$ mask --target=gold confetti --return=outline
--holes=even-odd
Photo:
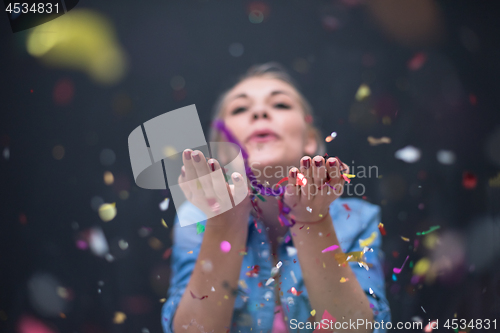
[[[374,138],[376,137],[369,136],[367,139],[369,143],[371,146],[375,146],[381,144],[387,144],[391,143],[391,139],[388,137]]]
[[[105,203],[100,206],[98,212],[99,216],[103,222],[108,222],[112,220],[113,220],[117,213],[116,207],[116,203],[110,203],[112,204]]]
[[[163,298],[158,301],[161,303],[162,303],[166,302],[166,298]]]
[[[323,263],[323,268],[326,268],[326,266],[324,262]]]
[[[355,178],[355,175],[351,174],[344,173],[345,176],[349,178]]]
[[[365,248],[363,247],[368,246],[373,243],[377,236],[377,234],[376,232],[372,232],[371,236],[369,238],[362,240],[360,239],[359,241],[360,247]]]
[[[409,240],[411,239],[401,236],[401,239],[407,242],[411,241]]]
[[[344,283],[348,281],[348,279],[344,277],[343,276],[340,280],[340,283]]]
[[[314,309],[310,312],[312,316],[315,316],[316,312],[316,310]]]
[[[228,295],[224,295],[224,299],[227,299],[225,300],[229,299]]]
[[[162,225],[166,228],[168,228],[168,226],[164,219],[163,218],[161,219]]]
[[[188,254],[192,254],[193,253],[192,249],[191,251],[187,252]]]
[[[150,239],[149,237],[149,243],[150,247],[154,249],[154,250],[158,250],[162,248],[163,246],[162,242],[156,238],[155,237],[151,237]]]
[[[239,282],[239,284],[243,289],[247,289],[248,287],[245,281],[243,280],[239,280],[238,284]]]
[[[174,160],[178,158],[178,153],[176,149],[172,146],[166,146],[163,151],[165,156],[169,158],[170,159]]]
[[[113,321],[116,324],[122,324],[126,319],[126,315],[122,312],[115,312],[115,315]]]
[[[112,185],[114,182],[114,178],[113,174],[109,171],[105,171],[104,174],[103,179],[104,177],[104,183],[107,185]]]
[[[371,91],[368,85],[364,84],[362,84],[358,89],[355,96],[356,100],[360,101],[370,96],[371,92]]]

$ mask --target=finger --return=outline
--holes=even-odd
[[[310,192],[310,187],[313,183],[312,176],[311,164],[311,160],[310,157],[306,156],[301,159],[300,164],[301,164],[300,168],[301,172],[304,176],[307,181],[307,182],[306,186],[301,186],[302,197],[308,197]]]
[[[219,163],[216,159],[211,159],[207,162],[211,171],[210,173],[214,190],[217,196],[221,200],[229,200],[229,193],[227,189],[227,183],[225,182],[225,178]]]
[[[183,153],[183,162],[185,169],[185,182],[187,182],[191,192],[193,194],[197,192],[197,188],[195,180],[197,176],[196,171],[194,167],[191,155],[193,150],[189,149],[185,149]]]
[[[237,205],[247,198],[248,194],[248,186],[244,180],[244,179],[241,174],[235,172],[234,171],[231,177],[234,185],[233,192],[233,194],[234,204]]]
[[[201,151],[195,149],[191,155],[194,167],[196,171],[197,176],[197,180],[200,181],[203,190],[210,206],[216,203],[217,199],[212,183],[212,179],[209,170],[208,164],[205,157]]]
[[[324,158],[318,155],[313,158],[312,168],[313,180],[315,185],[319,188],[322,186],[326,178],[326,169],[324,165]]]
[[[288,205],[293,208],[293,207],[297,205],[300,200],[300,187],[296,185],[297,183],[297,175],[299,170],[297,168],[293,168],[289,171],[288,182],[288,183],[285,189],[285,199]]]
[[[182,166],[181,170],[181,174],[178,179],[178,183],[185,196],[188,200],[190,200],[192,195],[189,185],[186,181],[185,166]]]

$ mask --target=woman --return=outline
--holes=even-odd
[[[235,172],[231,176],[233,185],[227,185],[220,171],[221,167],[216,159],[207,159],[200,151],[184,150],[182,172],[179,183],[189,201],[182,206],[183,214],[191,216],[206,228],[201,232],[199,224],[180,227],[178,217],[175,222],[171,282],[167,298],[162,311],[162,323],[165,332],[311,332],[318,327],[337,332],[385,332],[366,323],[390,321],[390,311],[385,295],[384,278],[380,263],[383,258],[379,228],[380,210],[378,206],[356,198],[339,198],[349,169],[337,158],[322,156],[325,149],[320,133],[313,125],[311,108],[290,77],[279,64],[269,63],[253,67],[230,89],[221,96],[215,108],[215,117],[224,123],[224,131],[211,130],[211,141],[236,140],[248,156],[247,162],[258,183],[250,189],[243,176]],[[231,209],[207,219],[207,207],[216,207],[218,194],[229,191],[233,197],[247,197]],[[206,174],[212,174],[212,181],[197,189],[181,184]],[[247,195],[265,187],[276,189],[282,186],[284,190],[277,196]],[[285,206],[288,220],[282,213]],[[230,244],[230,250],[221,246]],[[361,324],[355,328],[352,323]]]

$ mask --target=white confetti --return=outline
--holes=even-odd
[[[274,278],[270,278],[266,281],[265,285],[267,286],[271,284],[273,281],[274,283]]]
[[[10,155],[10,151],[8,147],[5,147],[3,151],[3,157],[7,160],[9,160]]]
[[[308,205],[306,208],[306,210],[310,213],[312,213],[312,207],[311,209]]]
[[[295,256],[297,253],[297,249],[295,247],[287,246],[286,248],[288,256],[291,257]]]
[[[456,158],[455,153],[451,151],[447,150],[439,150],[437,153],[437,158],[438,162],[444,165],[450,165],[454,163]]]
[[[282,261],[279,261],[276,266],[278,269],[282,266]]]
[[[211,290],[213,292],[215,292],[215,289],[212,285]]]
[[[426,312],[423,307],[422,305],[421,308],[422,309],[425,314]]]
[[[295,284],[297,284],[297,280],[295,275],[293,270],[292,272],[291,270],[291,273],[290,274]]]
[[[167,198],[159,204],[160,210],[165,211],[168,209],[169,205],[169,203],[170,199],[168,198]]]
[[[409,145],[395,152],[395,156],[396,158],[408,163],[412,163],[416,162],[420,159],[421,155],[421,151],[417,148],[410,145]]]
[[[337,135],[337,133],[335,132],[333,132],[329,135],[333,138],[335,138]]]

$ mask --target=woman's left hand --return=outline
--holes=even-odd
[[[343,193],[344,180],[341,170],[347,173],[349,172],[347,165],[341,162],[338,158],[330,157],[326,160],[321,156],[317,155],[312,159],[308,156],[304,156],[300,162],[300,171],[296,168],[292,168],[289,173],[288,180],[284,197],[284,203],[291,208],[290,216],[297,222],[313,222],[323,219],[329,212],[330,204]],[[303,180],[307,180],[307,184],[303,185]],[[304,179],[299,175],[298,172],[304,175]]]

